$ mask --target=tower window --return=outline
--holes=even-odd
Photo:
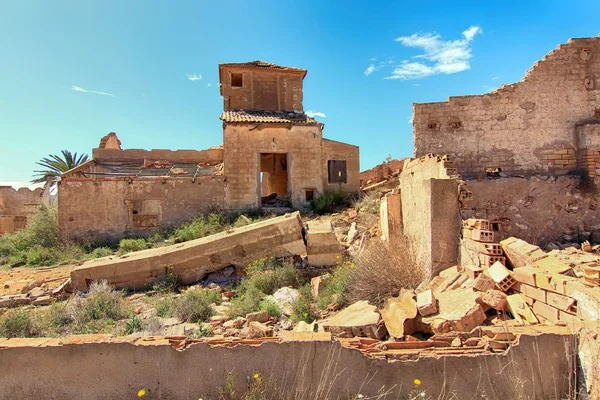
[[[232,73],[231,76],[231,86],[234,87],[243,87],[243,74],[241,73]]]

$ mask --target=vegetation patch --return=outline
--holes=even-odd
[[[221,301],[221,296],[219,292],[213,290],[203,289],[192,289],[185,292],[183,296],[179,298],[175,307],[175,316],[182,321],[193,322],[205,322],[209,320],[209,318],[215,314],[213,303],[218,305]]]

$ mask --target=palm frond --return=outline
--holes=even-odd
[[[41,160],[35,163],[45,169],[41,170],[33,170],[34,173],[32,183],[43,183],[49,181],[49,180],[54,181],[63,173],[82,164],[88,160],[88,155],[84,154],[78,155],[67,150],[61,150],[62,157],[58,155],[50,155],[41,159]]]

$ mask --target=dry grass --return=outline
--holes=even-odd
[[[349,302],[361,300],[366,300],[381,307],[388,298],[397,296],[401,289],[415,289],[427,276],[418,260],[414,244],[406,238],[398,238],[388,245],[378,240],[372,241],[362,254],[355,261],[355,266],[352,271],[346,295]]]

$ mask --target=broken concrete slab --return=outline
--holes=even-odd
[[[524,298],[519,294],[508,295],[506,299],[508,304],[508,308],[511,313],[516,320],[521,323],[526,322],[530,324],[536,324],[539,322],[535,315],[529,307],[526,302]],[[534,302],[534,306],[538,301]]]
[[[31,304],[31,300],[25,293],[20,295],[7,295],[0,297],[0,308],[6,307],[7,308],[15,307],[23,305]]]
[[[481,294],[470,289],[458,289],[441,293],[437,293],[437,297],[439,310],[437,314],[430,316],[421,318],[421,329],[427,333],[444,333],[452,331],[470,331],[481,324],[487,319],[484,311],[480,304],[476,301]]]
[[[547,254],[537,246],[530,244],[524,240],[513,237],[510,237],[500,242],[500,243],[511,266],[516,269],[517,268],[525,267],[543,258],[547,257]]]
[[[324,331],[329,332],[335,335],[343,335],[346,337],[352,337],[356,336],[363,337],[370,337],[376,339],[382,339],[387,332],[386,328],[376,307],[370,304],[366,301],[358,301],[338,313],[334,316],[323,321],[318,324],[323,327]]]
[[[341,248],[334,231],[332,224],[330,220],[314,220],[308,222],[306,226],[306,248],[308,263],[314,266],[322,266],[335,265],[339,260],[341,256]]]
[[[237,228],[206,237],[174,245],[130,253],[123,256],[89,261],[71,271],[71,278],[74,290],[85,291],[91,282],[105,280],[116,288],[143,289],[168,273],[176,274],[181,284],[190,284],[198,281],[208,274],[231,265],[243,266],[246,260],[252,256],[277,257],[303,254],[306,250],[302,236],[302,226],[299,212],[293,213]]]
[[[507,296],[504,292],[497,290],[491,289],[483,294],[478,298],[477,302],[481,304],[488,309],[491,308],[495,309],[499,311],[507,311],[508,305],[506,300]]]
[[[384,307],[380,312],[387,329],[391,337],[398,338],[402,338],[403,336],[412,334],[418,331],[416,321],[417,313],[418,315],[417,303],[413,298],[412,293],[402,290],[398,297],[391,298],[387,300]],[[425,292],[430,294],[429,300],[434,301],[433,292],[429,290]],[[431,309],[431,303],[428,308]]]

